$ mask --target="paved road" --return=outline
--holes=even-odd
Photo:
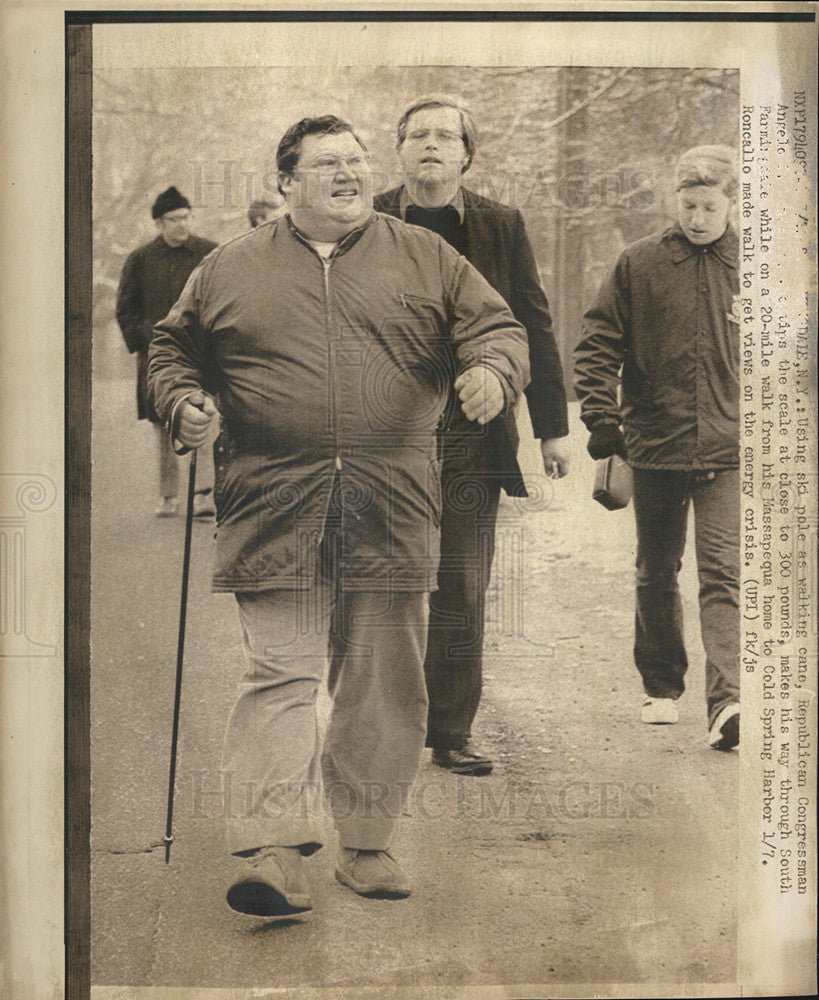
[[[702,662],[695,612],[696,577],[690,564],[683,571],[692,669],[678,726],[644,728],[637,723],[641,693],[631,661],[633,531],[630,512],[607,513],[589,500],[591,464],[576,433],[573,481],[559,483],[542,504],[503,507],[490,607],[484,704],[479,717],[479,742],[495,754],[496,772],[485,779],[455,778],[425,760],[395,848],[414,881],[415,893],[403,902],[365,901],[333,881],[334,837],[328,827],[327,846],[309,861],[315,909],[306,919],[277,924],[238,917],[223,904],[226,874],[221,818],[227,801],[219,764],[222,730],[242,661],[232,597],[208,592],[213,526],[195,523],[173,851],[169,867],[158,844],[164,831],[183,528],[182,520],[153,518],[155,467],[150,429],[134,420],[131,380],[98,380],[94,400],[92,664],[92,981],[95,986],[279,987],[303,999],[313,986],[358,986],[351,996],[422,996],[428,986],[451,987],[452,995],[472,998],[471,985],[519,984],[510,995],[537,996],[533,983],[733,982],[736,959],[737,754],[717,754],[706,747]]]

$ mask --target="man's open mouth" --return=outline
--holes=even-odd
[[[347,187],[338,189],[332,192],[332,198],[341,198],[348,199],[355,198],[359,193],[357,187]]]

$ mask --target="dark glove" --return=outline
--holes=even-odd
[[[588,454],[596,460],[608,458],[615,453],[625,460],[627,456],[626,442],[618,425],[613,423],[598,423],[592,430],[587,445]]]

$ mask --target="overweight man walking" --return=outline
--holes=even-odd
[[[217,410],[222,418],[216,469],[217,557],[213,589],[235,592],[247,663],[226,732],[223,767],[248,794],[246,810],[227,821],[228,842],[235,870],[226,899],[235,910],[263,917],[307,911],[312,905],[303,860],[322,845],[316,796],[319,773],[340,844],[335,877],[361,895],[399,898],[410,894],[409,880],[390,851],[391,838],[416,774],[424,742],[427,706],[423,667],[426,638],[426,594],[436,578],[440,495],[434,430],[454,381],[466,418],[483,424],[511,406],[529,380],[526,335],[498,294],[438,236],[372,212],[372,179],[364,146],[346,121],[326,116],[301,120],[287,131],[277,149],[277,167],[289,214],[224,245],[193,274],[178,302],[156,329],[148,376],[154,405],[172,436],[189,449],[200,445]],[[329,647],[336,667],[330,682],[333,705],[322,747],[317,728],[316,699]]]

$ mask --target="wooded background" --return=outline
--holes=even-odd
[[[474,191],[521,208],[551,307],[569,389],[571,385],[571,351],[579,336],[581,317],[623,246],[668,224],[674,217],[673,165],[681,152],[695,145],[718,142],[738,147],[739,71],[729,69],[673,69],[554,67],[386,67],[222,68],[96,72],[93,79],[94,287],[95,371],[99,376],[126,373],[131,366],[113,317],[117,283],[127,252],[156,236],[149,209],[159,192],[174,183],[194,205],[196,232],[222,243],[246,230],[248,203],[276,189],[275,150],[284,129],[303,116],[333,113],[351,122],[369,149],[378,192],[401,182],[394,128],[405,105],[420,95],[443,92],[457,94],[472,107],[479,129],[477,154],[464,182]]]

